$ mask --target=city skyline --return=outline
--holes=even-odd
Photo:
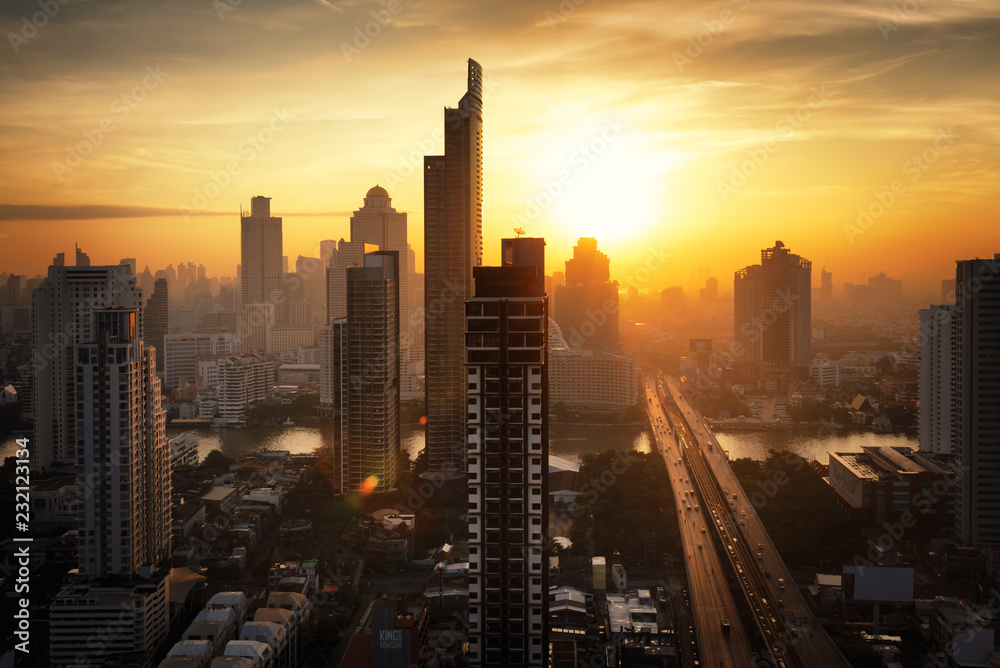
[[[665,284],[682,283],[709,259],[697,251],[709,238],[715,245],[710,269],[722,278],[737,266],[747,224],[762,238],[785,238],[807,258],[833,257],[834,282],[855,282],[858,273],[881,270],[927,292],[953,268],[919,240],[930,237],[945,257],[988,257],[989,215],[997,196],[984,186],[995,167],[996,90],[987,65],[996,49],[990,8],[956,2],[900,14],[880,5],[830,6],[807,24],[796,24],[773,9],[734,1],[693,7],[639,3],[607,7],[587,4],[519,5],[473,11],[451,4],[416,8],[305,2],[273,8],[225,3],[182,3],[167,18],[157,9],[115,13],[115,2],[65,7],[24,44],[14,40],[0,72],[11,101],[0,227],[0,258],[9,272],[35,273],[55,250],[34,242],[33,229],[63,247],[78,238],[98,263],[118,261],[104,237],[117,236],[150,266],[164,266],[184,248],[182,239],[153,240],[153,230],[180,224],[202,236],[210,274],[232,274],[239,255],[219,240],[231,234],[240,204],[262,192],[282,202],[289,255],[318,256],[319,240],[345,236],[358,191],[379,182],[417,230],[422,223],[421,156],[440,151],[440,101],[451,99],[457,63],[472,55],[487,67],[484,91],[492,122],[484,164],[484,234],[487,254],[516,225],[550,241],[553,267],[566,259],[577,236],[596,236],[618,261],[612,276],[623,280],[643,259],[635,235],[656,232],[672,258],[655,278]],[[1,14],[11,33],[17,36],[36,5],[16,2]],[[259,48],[263,31],[296,39],[297,49]],[[362,49],[353,43],[374,12],[383,17]],[[415,59],[407,57],[427,37],[441,38],[441,48]],[[197,216],[195,191],[219,191]],[[116,36],[113,49],[91,47],[107,30]],[[263,132],[259,147],[240,153],[241,141]],[[180,56],[170,36],[179,31],[188,34]],[[235,115],[231,102],[236,91],[256,91],[243,99]],[[239,171],[210,186],[231,160]],[[808,232],[796,240],[787,231],[805,221]],[[205,73],[192,62],[201,55],[214,64]],[[178,31],[150,30],[153,21],[166,21]],[[90,154],[69,161],[66,147]],[[422,239],[412,236],[421,270]],[[411,100],[405,115],[398,114],[398,100]],[[590,54],[581,45],[602,44]],[[958,215],[963,225],[944,225]]]
[[[8,119],[0,128],[0,494],[16,508],[4,538],[1,612],[15,623],[0,664],[242,667],[625,666],[1000,666],[1000,324],[1000,151],[1000,7],[969,0],[825,3],[814,7],[747,0],[507,3],[399,0],[174,0],[12,0],[0,9],[0,73]]]

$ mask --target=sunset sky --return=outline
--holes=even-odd
[[[347,237],[349,215],[376,182],[387,188],[397,209],[409,213],[410,239],[422,268],[422,155],[442,153],[442,110],[464,94],[466,59],[475,58],[485,70],[484,264],[496,264],[500,240],[518,226],[548,241],[548,271],[560,269],[579,236],[596,236],[612,260],[613,277],[643,289],[697,283],[711,272],[730,291],[734,269],[759,261],[759,250],[779,240],[814,263],[814,283],[826,258],[837,287],[880,271],[904,280],[904,290],[936,291],[939,280],[954,275],[954,261],[1000,252],[1000,7],[994,2],[928,0],[802,3],[788,0],[515,2],[274,0],[71,0],[64,5],[12,0],[0,6],[2,119],[0,134],[0,271],[41,274],[53,256],[79,242],[97,265],[130,256],[153,269],[188,260],[207,265],[208,273],[233,275],[239,259],[239,211],[256,194],[272,197],[272,214],[283,216],[285,255],[318,255],[320,239]],[[636,268],[662,255],[670,256],[647,280]],[[872,215],[859,224],[859,207]]]

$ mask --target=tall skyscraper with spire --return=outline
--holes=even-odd
[[[431,471],[449,472],[456,477],[464,475],[466,470],[465,431],[464,301],[474,295],[473,268],[482,266],[482,192],[483,78],[481,66],[472,59],[468,60],[467,89],[457,108],[444,109],[444,155],[424,156],[425,340],[425,373],[428,463]]]

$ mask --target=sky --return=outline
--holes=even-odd
[[[559,270],[580,236],[594,236],[612,261],[612,278],[645,291],[680,284],[696,289],[709,276],[719,277],[721,291],[731,290],[732,274],[778,240],[813,263],[814,285],[824,265],[838,288],[881,271],[903,280],[906,292],[937,292],[940,279],[954,276],[954,261],[1000,252],[1000,146],[1000,3],[975,1],[890,0],[801,4],[790,0],[640,1],[576,0],[492,3],[452,0],[286,0],[6,0],[0,8],[0,156],[0,271],[36,274],[78,242],[97,265],[132,256],[152,270],[187,260],[206,265],[209,274],[233,275],[239,259],[239,213],[255,194],[271,197],[272,214],[284,218],[284,254],[318,256],[320,240],[347,237],[349,216],[376,182],[387,189],[397,210],[408,212],[411,243],[422,267],[422,155],[442,153],[443,108],[456,106],[465,89],[466,59],[475,58],[484,69],[484,264],[497,264],[500,240],[519,228],[546,239],[548,271]]]

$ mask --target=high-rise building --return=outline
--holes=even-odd
[[[256,195],[252,198],[249,216],[245,211],[241,216],[241,302],[244,308],[254,305],[268,303],[273,305],[275,324],[286,324],[282,298],[283,270],[282,239],[282,218],[270,216],[270,198]],[[260,339],[259,332],[241,331],[244,344],[250,344]],[[246,326],[264,327],[259,318],[244,319]]]
[[[75,249],[75,263],[77,267],[87,267],[91,266],[91,262],[88,254],[86,253],[77,245]]]
[[[746,266],[735,273],[734,292],[734,319],[735,339],[741,349],[735,364],[752,367],[765,381],[774,380],[783,384],[796,377],[807,378],[811,357],[811,262],[790,252],[781,241],[776,241],[775,246],[761,251],[761,264]]]
[[[920,393],[919,434],[921,451],[949,455],[953,453],[952,432],[952,348],[954,305],[935,305],[919,311],[920,327]]]
[[[177,388],[182,379],[191,384],[196,384],[198,373],[198,361],[203,358],[218,357],[239,353],[239,337],[234,333],[196,333],[194,334],[178,334],[166,336],[162,345],[166,367],[163,372],[164,386],[169,389]],[[156,355],[159,357],[159,348]]]
[[[398,251],[378,251],[364,255],[364,266],[347,268],[347,375],[341,377],[341,391],[346,393],[346,439],[341,445],[346,467],[342,474],[347,487],[340,492],[359,490],[368,477],[375,476],[378,482],[373,491],[387,491],[395,487],[400,455],[399,401],[400,397],[399,300],[399,280]],[[334,347],[334,366],[342,364],[336,353],[344,351],[344,347]]]
[[[543,539],[548,534],[547,485],[548,452],[547,301],[544,291],[543,239],[521,238],[503,240],[503,266],[475,268],[476,295],[465,303],[466,323],[467,440],[469,476],[469,664],[480,666],[547,666],[548,561]]]
[[[335,493],[343,493],[350,489],[346,474],[349,468],[344,446],[347,442],[348,398],[349,352],[347,347],[348,335],[347,318],[338,318],[320,329],[320,346],[321,352],[320,373],[320,414],[334,418],[333,467],[335,478],[332,482]]]
[[[76,346],[75,363],[78,485],[83,492],[79,524],[79,575],[97,578],[138,575],[143,568],[153,570],[169,557],[171,481],[168,444],[165,433],[165,412],[160,404],[161,391],[153,353],[143,345],[138,331],[139,311],[133,307],[95,310],[93,340]]]
[[[265,400],[274,384],[275,370],[273,361],[262,355],[254,354],[241,354],[216,358],[215,370],[205,370],[206,375],[216,375],[217,379],[218,416],[227,421],[240,423],[246,420],[253,406]]]
[[[353,213],[350,221],[352,242],[360,242],[375,246],[382,250],[398,251],[400,260],[399,274],[400,298],[401,385],[405,388],[414,388],[416,369],[410,351],[419,336],[420,341],[418,347],[423,348],[423,336],[422,321],[415,319],[412,328],[410,322],[410,296],[409,283],[413,268],[411,262],[412,250],[407,242],[407,213],[397,212],[391,205],[391,199],[385,189],[376,185],[366,193],[363,207]]]
[[[331,250],[331,256],[328,262],[326,274],[326,281],[327,321],[347,316],[347,288],[346,273],[348,267],[363,266],[365,252],[379,249],[372,246],[366,247],[365,243],[360,241],[347,241],[341,239],[337,247]]]
[[[49,608],[49,665],[57,668],[66,667],[124,665],[153,668],[157,648],[168,636],[170,628],[169,601],[166,593],[167,582],[165,577],[156,577],[129,584],[73,583],[61,591]]]
[[[377,185],[368,190],[362,207],[354,212],[350,220],[350,232],[352,242],[374,245],[384,251],[398,251],[400,260],[399,267],[400,321],[401,347],[404,351],[408,349],[407,343],[409,303],[408,280],[410,271],[407,238],[407,213],[397,211],[391,205],[391,198],[385,189]]]
[[[827,272],[824,267],[821,271],[821,281],[820,296],[821,300],[829,302],[832,301],[833,295],[833,277],[832,272]]]
[[[711,277],[706,280],[706,287],[699,291],[699,299],[702,307],[709,307],[715,304],[718,299],[718,279]]]
[[[143,341],[146,346],[156,349],[157,372],[162,374],[165,368],[164,351],[165,347],[164,338],[168,332],[169,325],[168,320],[169,313],[168,306],[168,282],[164,279],[156,279],[153,291],[146,303],[144,314],[144,336]]]
[[[272,347],[271,337],[275,327],[275,305],[271,303],[257,303],[249,304],[242,304],[239,330],[241,344],[243,351],[251,353],[262,353],[270,351]]]
[[[290,325],[311,324],[314,314],[325,314],[325,296],[326,292],[325,273],[325,262],[319,258],[307,257],[300,255],[296,258],[295,273],[302,281],[304,302],[309,305],[306,320],[301,322],[294,311],[290,316]]]
[[[56,462],[74,468],[77,461],[77,443],[75,385],[73,381],[74,346],[95,340],[92,312],[96,309],[115,306],[135,308],[142,311],[142,293],[136,285],[136,280],[127,266],[69,266],[55,264],[49,267],[47,278],[33,294],[32,320],[33,378],[32,394],[36,399],[32,404],[34,435],[31,457],[33,470],[50,469]],[[143,330],[140,316],[139,331]]]
[[[956,539],[963,544],[1000,544],[1000,424],[996,423],[997,399],[1000,394],[1000,252],[991,260],[967,260],[957,262],[952,354],[953,438],[958,472],[955,503]]]
[[[49,609],[49,645],[51,666],[116,665],[127,659],[129,665],[152,667],[156,648],[170,633],[164,564],[170,555],[170,503],[171,485],[170,452],[165,433],[165,413],[160,402],[161,391],[153,349],[144,347],[139,330],[140,307],[93,309],[88,342],[77,344],[72,361],[77,438],[77,477],[81,500],[78,518],[78,578],[58,594]]]
[[[956,279],[946,279],[941,281],[941,302],[945,304],[952,304],[955,300]]]
[[[482,265],[482,198],[483,80],[481,66],[470,58],[468,62],[467,90],[456,109],[444,109],[444,155],[424,157],[425,343],[426,441],[430,471],[447,472],[458,479],[466,472],[464,396],[466,384],[463,354],[464,346],[464,301],[473,295],[473,268]]]
[[[573,257],[565,262],[565,285],[556,289],[556,307],[554,319],[560,327],[564,337],[570,347],[600,350],[614,350],[618,343],[618,285],[610,280],[610,261],[607,255],[598,250],[596,238],[580,238],[573,250]]]

